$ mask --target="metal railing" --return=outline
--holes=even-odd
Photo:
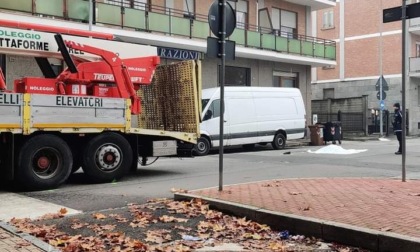
[[[316,113],[318,117],[318,122],[320,123],[333,122],[340,122],[341,124],[341,128],[343,132],[365,132],[364,119],[364,115],[362,112],[358,113],[338,112],[340,113]]]
[[[93,20],[94,23],[149,32],[199,39],[207,39],[211,34],[206,15],[203,15],[155,5],[149,5],[139,1],[108,0],[103,2],[93,1],[94,5]],[[291,33],[281,32],[263,27],[255,26],[248,24],[240,24],[244,29],[237,28],[234,32],[228,39],[235,41],[237,45],[278,52],[332,60],[336,60],[336,43],[333,41]],[[88,23],[90,13],[88,0],[15,0],[11,1],[0,1],[0,9],[29,13],[28,14],[50,18],[69,20]]]

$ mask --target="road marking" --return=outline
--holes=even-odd
[[[82,212],[80,211],[51,203],[33,198],[21,195],[15,193],[3,192],[0,191],[0,221],[9,221],[13,218],[26,218],[35,219],[40,217],[46,214],[58,213],[61,208],[66,208],[67,212],[66,215],[70,215],[80,213]]]

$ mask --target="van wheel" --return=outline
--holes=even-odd
[[[37,135],[30,139],[24,144],[19,153],[19,158],[17,164],[16,178],[21,185],[27,189],[32,190],[36,190],[56,188],[65,182],[70,175],[72,167],[73,158],[70,148],[64,140],[57,136],[53,135]]]
[[[243,148],[244,149],[248,151],[251,151],[255,149],[255,144],[246,144],[242,146]]]
[[[90,140],[87,145],[84,152],[82,168],[86,175],[93,181],[98,183],[111,182],[112,180],[121,178],[128,172],[132,164],[133,156],[132,148],[127,140],[119,134],[107,132],[109,133],[103,133]]]
[[[200,137],[197,142],[197,143],[194,148],[194,153],[198,156],[203,156],[208,154],[210,150],[210,144],[207,138],[204,137]]]
[[[284,135],[281,133],[277,133],[274,138],[272,143],[272,147],[276,150],[280,149],[284,149],[286,140]]]

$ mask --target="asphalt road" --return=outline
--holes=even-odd
[[[240,149],[227,149],[224,158],[223,185],[273,179],[323,177],[401,177],[402,163],[402,156],[393,154],[397,148],[397,142],[394,138],[390,141],[383,141],[373,140],[364,142],[360,141],[344,141],[339,146],[346,150],[354,149],[367,151],[356,154],[346,155],[309,153],[308,150],[315,151],[325,147],[321,146],[290,147],[283,150],[272,150],[270,146],[260,147],[251,152]],[[119,182],[104,184],[90,184],[81,170],[71,176],[67,184],[55,190],[35,192],[18,192],[21,194],[86,212],[122,207],[132,202],[143,203],[152,198],[173,198],[172,188],[190,190],[211,187],[217,187],[219,183],[219,155],[213,151],[209,156],[201,157],[180,159],[174,158],[161,158],[152,165],[140,168],[134,173],[128,175]],[[420,141],[416,138],[407,140],[407,156],[406,161],[407,179],[413,179],[420,178]]]

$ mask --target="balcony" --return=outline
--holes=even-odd
[[[311,8],[312,11],[314,11],[332,7],[335,7],[336,5],[336,1],[334,0],[286,0],[284,1],[290,2],[294,4],[307,6]]]
[[[420,35],[420,18],[412,18],[414,19],[409,19],[409,31],[413,34]]]
[[[409,60],[409,73],[410,77],[415,77],[420,78],[420,57],[410,57]]]
[[[115,1],[118,5],[95,2],[95,7],[96,11],[93,19],[95,24],[105,26],[114,26],[129,30],[133,30],[141,32],[165,34],[175,37],[191,39],[197,39],[203,41],[212,35],[205,15],[188,15],[184,11],[161,7],[152,5],[150,6],[134,2],[134,6],[121,6],[121,1]],[[268,51],[272,51],[285,54],[289,54],[326,60],[336,60],[336,45],[334,41],[327,40],[295,34],[285,33],[280,33],[261,27],[251,26],[246,24],[242,24],[243,29],[237,28],[229,38],[235,41],[237,46],[240,46]],[[85,0],[16,0],[12,1],[0,1],[0,11],[4,10],[21,12],[36,16],[52,18],[59,20],[68,20],[85,23],[88,23],[89,17],[89,1]]]

